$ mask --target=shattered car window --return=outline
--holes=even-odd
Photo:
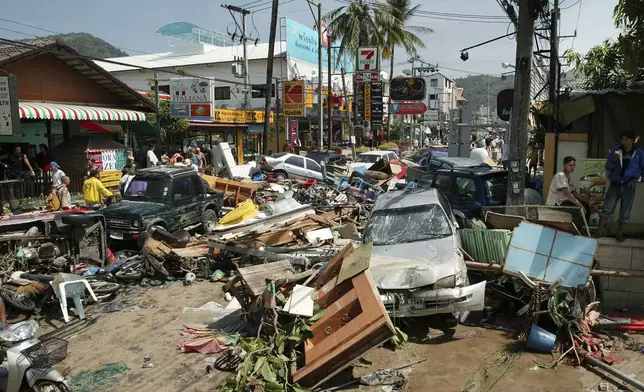
[[[355,162],[364,163],[375,163],[378,161],[382,158],[380,155],[366,154],[361,154],[356,158]]]
[[[167,191],[163,191],[167,186],[165,179],[155,178],[145,178],[135,177],[130,184],[123,195],[123,198],[127,200],[146,201],[163,201],[167,199],[166,195]]]
[[[452,235],[452,229],[444,212],[440,206],[436,204],[430,204],[394,209],[388,209],[375,211],[369,221],[365,229],[364,236],[366,243],[373,242],[374,245],[387,245],[407,243],[442,238]]]
[[[486,195],[491,204],[502,204],[505,202],[507,194],[507,181],[508,183],[507,175],[501,174],[502,175],[485,176],[485,181]]]

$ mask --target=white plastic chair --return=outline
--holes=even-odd
[[[73,298],[76,309],[81,320],[85,318],[85,314],[81,298],[81,296],[87,288],[95,302],[99,302],[88,281],[75,274],[62,274],[64,281],[57,284],[54,281],[50,282],[59,300],[65,323],[69,322],[70,318],[68,313],[67,298]]]

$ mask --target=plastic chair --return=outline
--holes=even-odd
[[[68,313],[67,298],[72,298],[79,316],[82,321],[85,317],[85,314],[81,298],[86,288],[97,303],[98,300],[87,280],[73,274],[63,274],[65,281],[60,282],[56,285],[55,281],[50,282],[59,300],[65,323],[71,321]]]

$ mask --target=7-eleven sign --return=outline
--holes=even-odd
[[[359,47],[357,54],[357,67],[356,71],[379,71],[379,47]]]

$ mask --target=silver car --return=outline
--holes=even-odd
[[[453,313],[458,320],[464,321],[470,311],[482,310],[484,305],[485,281],[470,286],[458,234],[456,222],[449,203],[442,194],[435,189],[416,189],[384,193],[378,196],[364,232],[364,242],[373,244],[370,268],[384,304],[390,315],[397,317],[413,317],[447,313]]]
[[[316,162],[309,158],[290,153],[278,153],[271,156],[265,156],[260,158],[260,166],[263,170],[267,170],[284,179],[305,179],[303,180],[314,179],[320,181],[324,180],[323,168]]]

